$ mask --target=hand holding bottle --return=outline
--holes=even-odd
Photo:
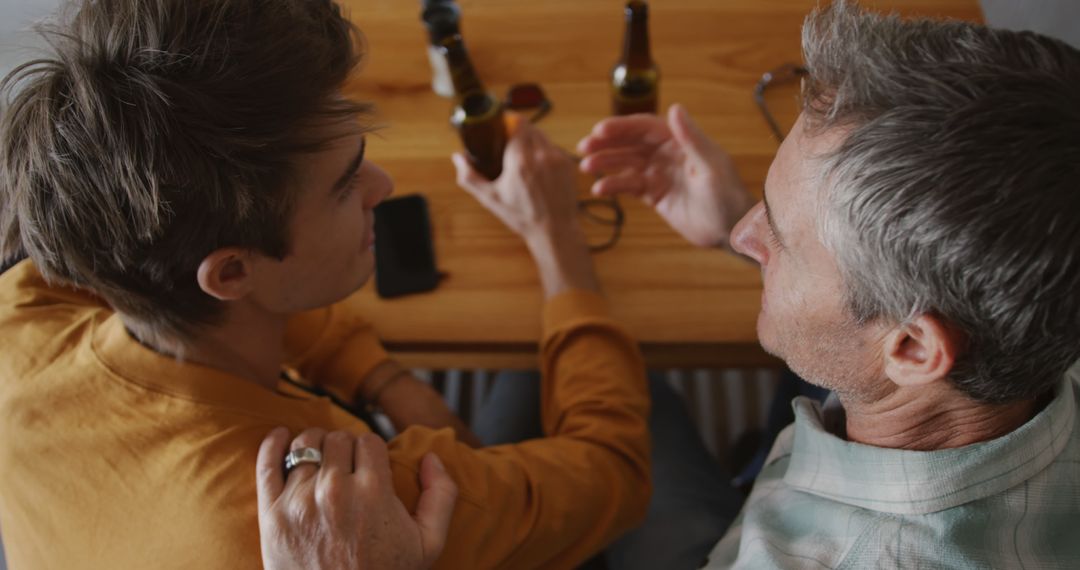
[[[513,132],[503,159],[503,172],[492,182],[475,170],[463,153],[453,154],[458,184],[470,193],[508,227],[523,238],[537,264],[547,297],[572,288],[598,290],[585,236],[577,222],[576,177],[574,163],[567,153],[553,144],[540,130],[510,114],[516,124],[509,129]]]

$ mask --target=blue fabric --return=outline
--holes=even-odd
[[[742,505],[743,497],[729,484],[730,476],[706,450],[682,400],[660,375],[650,373],[652,456],[653,495],[645,522],[614,542],[603,555],[610,570],[637,569],[697,569],[734,519]],[[486,446],[542,437],[539,415],[539,376],[533,372],[504,372],[497,377],[491,394],[477,415],[473,429]]]
[[[829,390],[808,383],[792,371],[785,369],[780,378],[776,392],[771,402],[766,425],[760,445],[752,458],[747,464],[734,478],[732,482],[735,487],[742,487],[751,483],[756,479],[764,465],[767,456],[781,431],[794,422],[795,418],[792,402],[796,397],[803,396],[823,404],[830,393]]]

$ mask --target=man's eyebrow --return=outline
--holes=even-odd
[[[361,165],[364,157],[366,146],[366,137],[362,137],[357,154],[351,161],[345,171],[334,184],[330,193],[335,193],[345,188],[348,184]]]
[[[770,207],[769,207],[765,191],[763,189],[762,196],[767,222],[776,240],[782,245],[785,243],[778,228],[772,215]]]

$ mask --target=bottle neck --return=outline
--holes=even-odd
[[[421,17],[428,32],[430,45],[439,46],[450,37],[460,33],[459,25],[460,11],[454,2],[447,0],[429,0],[424,2],[424,6]]]
[[[460,100],[470,94],[484,91],[483,85],[476,73],[464,45],[462,37],[458,35],[454,35],[443,42],[442,47],[445,53],[450,71],[456,97]]]
[[[626,17],[626,27],[622,63],[633,69],[644,69],[652,66],[648,26],[648,4],[643,0],[631,0],[627,2],[625,11]]]

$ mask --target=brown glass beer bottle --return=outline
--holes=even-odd
[[[644,0],[629,0],[625,7],[626,23],[623,55],[612,71],[612,86],[613,112],[616,116],[638,113],[656,113],[658,107],[659,69],[651,58],[648,25],[648,3]]]
[[[456,34],[444,41],[442,46],[449,66],[455,93],[455,106],[452,112],[451,122],[458,131],[469,159],[476,170],[492,181],[502,172],[502,161],[507,139],[502,103],[485,90],[474,69],[463,44],[461,34]]]

